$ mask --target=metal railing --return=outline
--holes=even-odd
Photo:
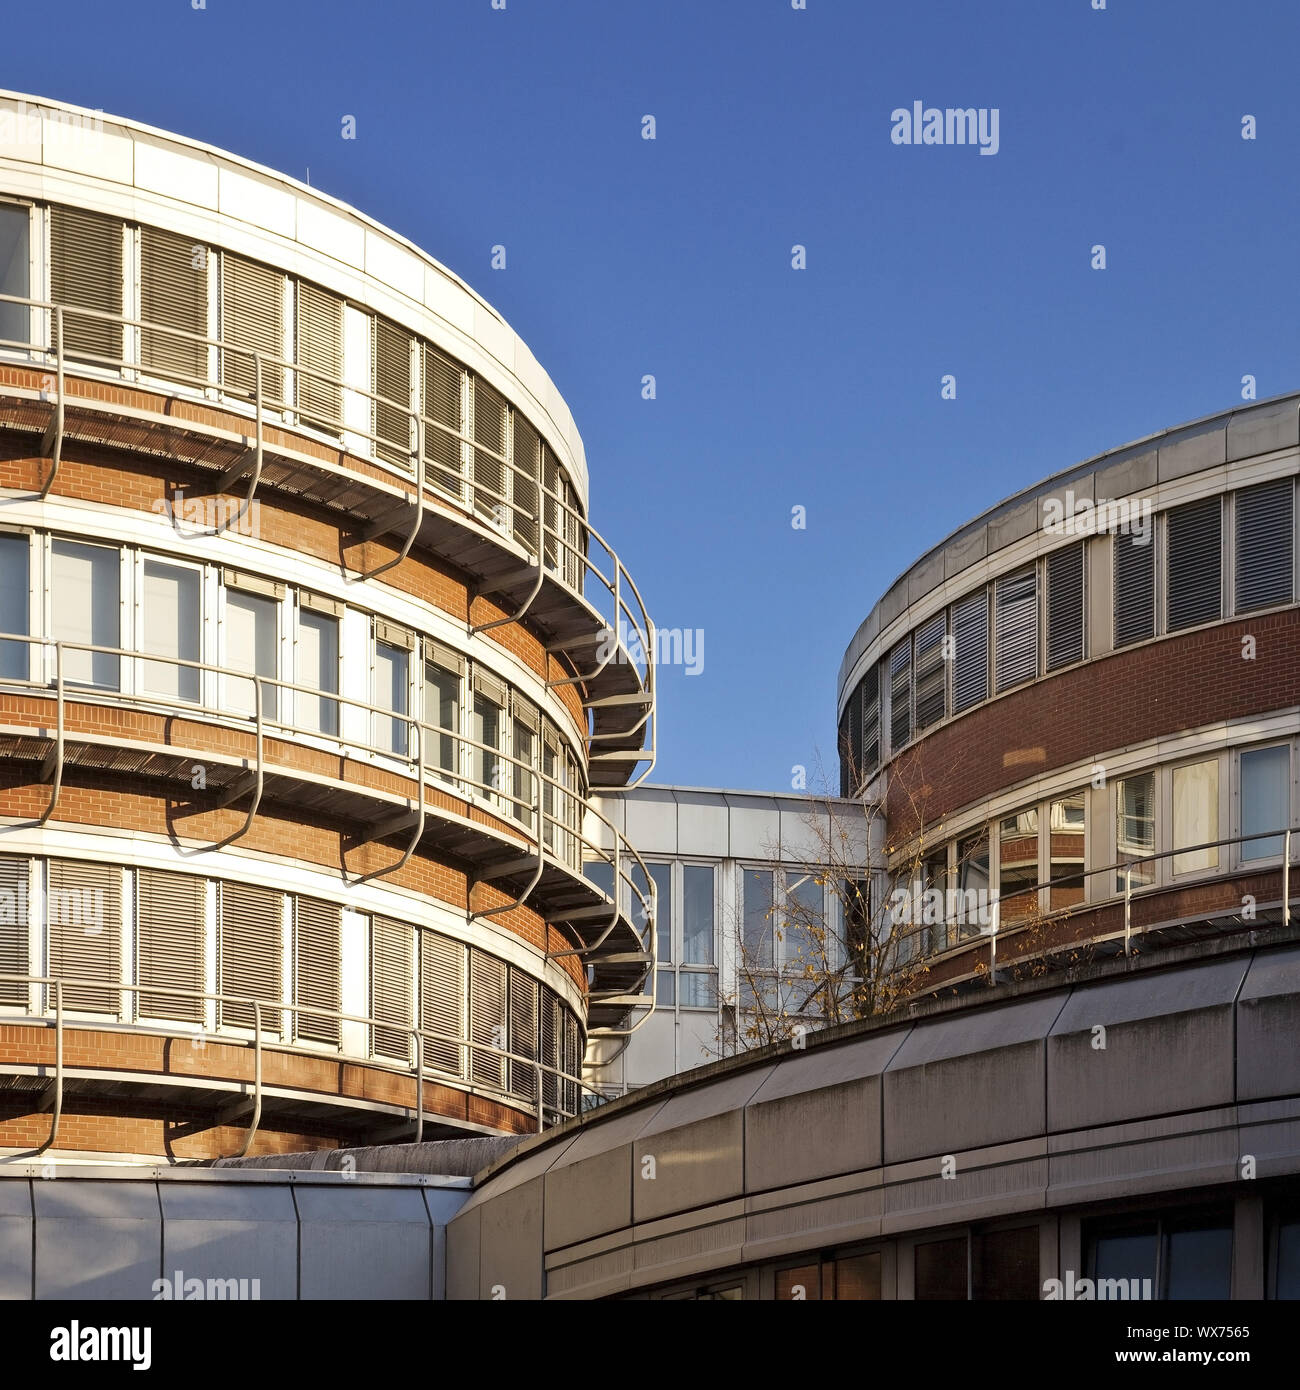
[[[25,353],[34,365],[54,368],[45,385],[53,407],[41,450],[52,462],[39,494],[46,498],[59,471],[66,428],[68,366],[93,379],[96,372],[154,389],[182,388],[194,398],[252,415],[252,444],[214,480],[213,491],[223,492],[247,474],[249,481],[239,514],[217,525],[216,535],[247,515],[263,473],[268,422],[343,446],[340,467],[349,450],[403,491],[403,499],[360,528],[361,540],[395,530],[410,515],[396,556],[357,577],[369,579],[395,566],[409,554],[425,518],[427,492],[473,527],[489,531],[520,550],[521,569],[496,584],[531,583],[527,598],[515,613],[471,628],[471,635],[525,618],[547,578],[567,590],[605,629],[595,637],[596,659],[591,669],[552,683],[588,686],[614,661],[634,668],[642,693],[603,697],[611,703],[639,703],[644,709],[631,728],[593,736],[601,741],[622,739],[644,730],[641,749],[592,752],[591,763],[648,763],[628,786],[640,785],[655,767],[657,730],[654,628],[637,587],[616,551],[563,494],[566,485],[558,472],[554,489],[547,487],[541,448],[533,472],[517,466],[510,456],[474,440],[474,429],[454,430],[424,413],[415,397],[404,402],[294,361],[224,341],[129,316],[0,293],[0,304],[26,307],[35,326],[30,340],[0,339],[0,352]],[[120,331],[121,355],[68,347],[68,323],[112,326]],[[144,360],[159,340],[204,353],[206,370],[196,374]],[[474,460],[487,456],[503,481],[499,489],[478,478]],[[407,441],[379,430],[385,414],[406,421]],[[456,458],[432,457],[428,442],[442,437],[454,442]],[[308,402],[304,384],[313,386],[317,399]],[[76,395],[78,405],[93,407],[93,399]],[[338,400],[337,414],[320,401]],[[350,477],[374,481],[352,469]]]

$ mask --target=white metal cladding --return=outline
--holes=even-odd
[[[57,303],[119,316],[123,311],[123,224],[118,220],[73,208],[50,206],[50,279],[52,300]],[[122,326],[108,321],[79,316],[66,320],[64,327],[64,347],[68,353],[87,358],[120,358],[123,352]]]
[[[1036,677],[1038,667],[1038,595],[1036,566],[1024,571],[998,579],[994,592],[994,645],[995,689],[997,693]]]
[[[1283,478],[1236,492],[1235,497],[1235,612],[1245,613],[1292,601],[1294,594],[1294,524],[1295,484],[1292,478]]]
[[[206,883],[202,877],[143,869],[137,871],[135,889],[137,983],[202,993],[206,991],[205,956],[205,923]],[[204,1020],[204,1000],[186,995],[142,993],[138,998],[137,1013],[144,1018],[202,1024]]]
[[[71,860],[53,859],[48,861],[46,904],[49,974],[81,980],[119,982],[122,978],[121,942],[122,930],[122,871],[119,867]],[[65,1009],[118,1015],[121,1005],[118,991],[68,986],[63,991]]]
[[[986,699],[988,694],[988,599],[986,590],[982,588],[953,606],[954,667],[953,684],[953,712],[958,713]]]
[[[282,919],[282,896],[279,892],[223,880],[219,890],[219,993],[278,1003],[283,998]],[[252,1028],[256,1017],[252,1003],[222,1002],[219,1023]],[[279,1036],[281,1019],[278,1010],[262,1009],[262,1028],[271,1036]]]
[[[503,962],[472,947],[470,953],[470,1041],[478,1045],[471,1049],[471,1081],[503,1089],[506,1081],[503,1059],[497,1053],[507,1050],[506,1037],[506,967]]]
[[[1084,596],[1084,547],[1082,541],[1049,554],[1046,566],[1046,595],[1047,617],[1046,668],[1050,671],[1081,660],[1084,652],[1085,613]]]
[[[208,338],[208,248],[178,234],[142,225],[140,237],[140,319],[202,338]],[[208,380],[208,350],[206,344],[144,329],[141,336],[141,365],[148,371],[194,383]]]
[[[260,352],[267,358],[280,359],[284,357],[284,273],[224,251],[221,255],[221,315],[219,336],[223,342],[242,351],[227,351],[222,366],[222,384],[229,389],[251,397],[255,390],[255,367],[249,352]],[[277,366],[267,365],[264,369],[262,389],[273,400],[284,400],[283,373]]]
[[[20,975],[28,973],[29,945],[29,925],[28,908],[32,860],[26,857],[0,855],[0,975]],[[20,982],[0,980],[0,1005],[26,1006],[29,996],[29,985]]]
[[[420,1025],[422,1029],[459,1039],[464,1036],[464,1013],[466,998],[466,944],[429,930],[421,930],[419,934],[420,968]],[[463,1050],[457,1043],[427,1037],[423,1043],[425,1065],[458,1077],[464,1076]]]
[[[915,728],[918,733],[943,719],[946,714],[946,680],[945,639],[947,635],[947,611],[944,610],[918,629],[915,639]]]
[[[413,1023],[413,929],[409,924],[376,915],[371,921],[371,1017],[392,1027],[375,1026],[372,1044],[374,1054],[409,1063],[411,1056],[411,1037],[409,1031]]]
[[[1155,532],[1149,531],[1144,541],[1136,532],[1129,535],[1119,534],[1114,537],[1113,587],[1114,645],[1120,647],[1149,638],[1155,633]]]
[[[510,966],[508,974],[509,1050],[523,1059],[536,1058],[538,1053],[538,998],[539,982],[515,966]],[[510,1063],[510,1092],[532,1101],[536,1099],[536,1072],[527,1062],[511,1058]]]
[[[294,905],[294,1004],[337,1012],[341,1009],[340,953],[340,928],[341,914],[338,905],[306,897],[295,897]],[[339,1020],[309,1013],[294,1013],[295,1037],[337,1047],[341,1038]]]
[[[1173,631],[1222,618],[1222,496],[1216,495],[1170,510],[1167,514],[1167,631]]]

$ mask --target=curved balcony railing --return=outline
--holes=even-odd
[[[551,683],[579,685],[596,717],[590,763],[631,769],[645,762],[632,787],[648,778],[656,757],[655,632],[638,588],[615,550],[566,497],[562,477],[548,479],[540,448],[532,471],[517,466],[512,458],[429,416],[412,400],[401,401],[288,359],[128,316],[0,293],[0,303],[29,309],[31,340],[0,339],[0,351],[45,373],[40,396],[51,408],[41,450],[51,463],[40,494],[47,497],[60,468],[69,404],[93,409],[95,401],[66,391],[67,374],[134,384],[220,407],[252,422],[251,445],[241,433],[233,461],[218,473],[212,489],[221,493],[246,480],[241,510],[214,528],[213,535],[242,522],[264,481],[268,425],[341,448],[337,463],[353,486],[387,487],[391,494],[357,532],[361,540],[388,533],[401,539],[395,557],[357,577],[376,577],[408,556],[435,501],[441,515],[454,515],[505,553],[505,567],[485,581],[484,592],[521,595],[513,613],[472,628],[475,633],[540,615],[536,604],[546,585],[556,587],[586,614],[585,631],[569,633],[555,644],[569,653],[577,674]],[[108,323],[121,331],[122,355],[65,350],[68,323]],[[141,345],[146,341],[179,343],[207,358],[202,375],[147,365]],[[168,414],[167,426],[219,432],[214,426]],[[479,478],[474,459],[487,457],[500,486]],[[298,468],[326,465],[309,454],[294,454]],[[349,457],[364,460],[367,474],[348,467]],[[611,682],[609,677],[623,668],[630,678]],[[575,654],[591,653],[585,669]]]
[[[50,1092],[51,1128],[38,1153],[57,1146],[65,1093],[65,1033],[69,1027],[121,1029],[190,1040],[196,1048],[211,1042],[246,1047],[253,1053],[252,1112],[239,1157],[247,1155],[262,1123],[264,1093],[263,1056],[266,1050],[319,1060],[323,1055],[414,1078],[414,1096],[423,1102],[426,1081],[480,1095],[535,1114],[538,1131],[602,1102],[607,1098],[576,1075],[529,1055],[479,1042],[466,1035],[454,1034],[371,1016],[254,997],[135,982],[24,974],[0,974],[0,982],[43,991],[35,1012],[5,1012],[5,1024],[43,1023],[55,1031],[55,1055]],[[216,1013],[224,1005],[251,1012],[252,1027],[159,1025],[136,1018],[141,995],[191,1000]],[[365,1029],[367,1045],[360,1054],[317,1042],[298,1042],[298,1018],[315,1018],[335,1024],[342,1040],[345,1024]],[[79,1014],[69,1019],[64,1004],[64,989],[121,995],[121,1008],[113,1017]],[[412,1143],[422,1140],[426,1114],[441,1118],[422,1103],[404,1108],[413,1111]],[[406,1038],[406,1063],[377,1048],[377,1039]],[[484,1071],[495,1071],[503,1078],[500,1086],[474,1079]],[[248,1083],[229,1077],[240,1090]],[[273,1028],[265,1021],[279,1018]]]
[[[102,726],[69,731],[69,705],[96,705],[168,720],[156,739],[137,729],[123,732],[125,742],[170,748],[187,783],[193,763],[205,759],[215,769],[208,779],[216,799],[196,806],[197,813],[248,801],[242,826],[196,854],[224,847],[249,832],[274,775],[329,785],[336,815],[346,795],[379,804],[382,813],[366,822],[365,841],[407,835],[399,858],[352,881],[355,885],[403,869],[425,836],[432,813],[428,792],[439,791],[484,814],[467,823],[494,841],[496,856],[486,855],[475,880],[521,883],[504,904],[469,913],[470,920],[495,917],[537,899],[539,907],[578,894],[578,905],[542,911],[548,920],[576,924],[583,944],[570,951],[548,952],[548,957],[585,956],[601,971],[601,949],[621,925],[623,931],[610,954],[616,957],[614,994],[635,994],[652,975],[655,949],[653,880],[632,844],[577,789],[544,771],[541,739],[534,740],[538,761],[528,762],[460,732],[354,696],[197,660],[21,634],[0,634],[0,644],[22,644],[38,654],[39,679],[0,678],[0,689],[53,703],[53,720],[26,735],[50,743],[41,768],[51,794],[38,822],[45,825],[58,809],[71,743],[98,744],[105,736]],[[396,775],[414,784],[404,805],[382,787],[268,757],[267,739],[293,744],[303,762],[323,752],[356,769]],[[252,739],[246,755],[238,747],[197,749],[179,742],[170,722],[178,719]],[[101,684],[68,679],[68,655],[104,659]],[[585,875],[583,866],[594,859],[610,865],[617,891],[611,899]],[[586,834],[584,817],[591,816],[609,832],[610,850]],[[168,684],[192,697],[149,688],[149,674],[171,672]],[[562,871],[561,889],[543,885],[544,874]],[[628,959],[628,934],[638,943],[640,962]]]

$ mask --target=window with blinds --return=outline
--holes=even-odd
[[[557,462],[548,447],[542,444],[542,483],[541,512],[543,527],[542,550],[544,564],[548,570],[557,571],[567,580],[567,562],[564,543],[565,532],[562,506],[563,496],[563,479]]]
[[[580,1078],[583,1059],[583,1042],[579,1019],[565,1007],[562,1011],[564,1023],[564,1070],[571,1077]],[[581,1092],[579,1079],[564,1081],[564,1109],[570,1115],[578,1113],[581,1107]]]
[[[49,974],[68,980],[117,983],[122,979],[121,942],[121,868],[84,862],[51,859],[48,863],[46,910]],[[122,1004],[119,991],[80,985],[64,985],[64,1008],[76,1011],[118,1015]]]
[[[893,650],[890,657],[890,752],[895,753],[901,750],[910,740],[912,728],[912,690],[911,641],[910,637],[900,642]]]
[[[425,482],[464,500],[464,468],[461,438],[464,432],[463,411],[463,367],[426,344],[423,354],[423,391],[422,412],[425,418]]]
[[[947,636],[947,611],[938,614],[922,626],[915,634],[915,722],[917,733],[944,719],[947,710],[945,640]]]
[[[582,594],[585,580],[587,547],[585,530],[580,513],[580,502],[575,490],[566,479],[562,479],[562,488],[566,506],[563,517],[565,534],[565,581],[578,593]]]
[[[255,389],[255,366],[252,354],[257,353],[278,362],[284,356],[284,277],[281,272],[224,251],[221,257],[221,340],[231,349],[223,352],[222,383],[229,390],[251,399]],[[279,366],[264,361],[262,382],[264,399],[282,403],[284,392],[283,372]]]
[[[374,432],[377,437],[376,450],[380,458],[397,465],[409,466],[414,447],[413,422],[409,410],[412,394],[411,366],[413,337],[403,329],[381,317],[375,317],[371,336],[372,354],[372,389],[377,399],[374,404]]]
[[[261,1023],[264,1034],[279,1037],[282,1015],[277,1005],[283,1001],[282,918],[282,894],[263,888],[226,881],[219,885],[218,988],[220,994],[237,997],[219,1003],[219,1026],[254,1027],[255,1019],[254,1000],[262,1001]]]
[[[198,876],[142,869],[137,872],[135,885],[136,933],[136,981],[140,986],[189,991],[185,994],[142,992],[138,997],[138,1013],[141,1018],[202,1024],[205,1018],[206,962],[205,944],[206,882]]]
[[[464,944],[431,931],[420,931],[419,936],[420,962],[420,1028],[443,1036],[423,1039],[425,1066],[460,1078],[464,1073],[464,1052],[457,1040],[464,1036],[464,1009],[466,993],[466,948]]]
[[[999,693],[1035,677],[1038,671],[1039,625],[1037,578],[1036,567],[997,580],[994,591],[994,649],[995,691]]]
[[[537,1074],[535,1068],[523,1059],[536,1059],[538,1046],[538,982],[517,967],[511,966],[509,970],[509,991],[508,1004],[510,1052],[518,1055],[509,1062],[510,1092],[535,1104],[537,1096]]]
[[[952,712],[959,713],[985,700],[988,694],[988,598],[986,590],[982,589],[952,606],[952,620],[954,659]]]
[[[504,789],[504,765],[499,753],[504,750],[506,693],[505,687],[486,673],[476,670],[473,677],[473,700],[471,714],[472,737],[475,742],[472,752],[473,774],[476,792],[486,797]]]
[[[475,1046],[471,1048],[471,1081],[504,1090],[506,1078],[504,1060],[499,1054],[485,1049],[493,1048],[504,1050],[506,1045],[506,965],[501,961],[471,947],[470,954],[469,1026],[470,1040]]]
[[[1085,611],[1084,602],[1084,548],[1081,542],[1052,553],[1046,560],[1047,651],[1046,656],[1047,671],[1051,671],[1081,660],[1084,654]]]
[[[123,360],[123,224],[114,219],[76,209],[54,206],[50,207],[50,281],[53,302],[90,313],[69,312],[63,316],[63,349],[72,356],[117,364]],[[96,315],[116,315],[117,323]]]
[[[340,432],[342,413],[341,388],[338,384],[343,372],[343,299],[310,283],[299,281],[297,287],[296,316],[296,362],[298,366],[298,403],[304,423],[334,436]]]
[[[846,796],[855,795],[863,775],[862,756],[862,687],[860,683],[852,693],[844,714],[844,725],[842,735],[842,752],[845,758],[845,774],[842,794]]]
[[[295,1005],[338,1012],[341,1008],[340,958],[341,954],[341,913],[338,905],[299,896],[294,901],[294,932],[293,949],[294,985],[293,997]],[[297,1038],[337,1047],[340,1043],[340,1023],[338,1019],[310,1013],[294,1013],[294,1030]]]
[[[413,1025],[413,928],[407,924],[376,916],[371,924],[370,1014],[377,1022],[372,1031],[372,1051],[374,1055],[407,1063],[411,1062],[411,1038],[409,1030]]]
[[[555,992],[548,987],[543,986],[541,992],[540,1041],[540,1060],[543,1067],[542,1080],[544,1105],[551,1110],[558,1109],[562,1095],[562,1085],[558,1072],[563,1066],[563,1010],[559,999]]]
[[[512,484],[514,534],[531,553],[536,554],[539,543],[539,495],[537,482],[540,464],[540,439],[535,429],[517,412],[512,412],[513,425]]]
[[[1222,615],[1222,498],[1215,496],[1169,510],[1167,517],[1167,631],[1172,631],[1219,619]]]
[[[29,967],[29,920],[28,911],[31,862],[27,857],[0,856],[0,976],[32,973]],[[0,1006],[24,1007],[28,1005],[30,988],[27,984],[11,980],[0,979]]]
[[[474,433],[474,509],[507,530],[509,525],[508,509],[505,504],[506,484],[503,462],[506,445],[506,403],[500,393],[476,376],[472,382]]]
[[[1154,531],[1148,527],[1144,536],[1116,534],[1114,538],[1113,579],[1113,602],[1114,644],[1117,648],[1152,637],[1155,630],[1155,600]]]
[[[147,328],[141,330],[141,365],[147,372],[195,386],[206,384],[208,377],[208,349],[206,343],[196,340],[208,337],[208,248],[174,233],[145,226],[140,229],[140,317],[145,323],[176,331],[168,332]]]
[[[876,663],[869,668],[862,682],[862,772],[869,775],[879,767],[881,759],[880,663]]]
[[[1294,592],[1294,524],[1295,482],[1288,477],[1238,491],[1235,495],[1235,612],[1244,613],[1291,602]]]
[[[511,814],[531,831],[533,827],[537,797],[536,780],[531,770],[537,766],[537,749],[540,726],[540,714],[535,705],[513,690],[510,694],[512,721],[512,740],[514,761],[511,765],[512,795]]]

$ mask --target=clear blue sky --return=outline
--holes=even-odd
[[[8,12],[0,83],[174,129],[301,177],[407,235],[473,284],[522,334],[570,404],[587,446],[595,524],[618,544],[660,625],[704,630],[704,673],[663,672],[657,781],[785,789],[794,764],[834,763],[834,683],[842,651],[871,605],[913,558],[971,515],[1038,478],[1133,437],[1235,404],[1250,372],[1262,397],[1300,387],[1297,297],[1300,7],[1291,0],[1111,0],[1097,13],[1089,0],[809,0],[801,13],[786,0],[506,0],[428,0],[388,4],[159,0],[125,6],[66,0]],[[1000,152],[892,144],[890,111],[924,104],[999,108]],[[957,376],[957,400],[940,400],[943,374]],[[507,246],[507,270],[489,268],[493,244]],[[1107,270],[1090,269],[1092,244],[1106,245]],[[342,115],[356,116],[358,139],[340,139]],[[1241,140],[1242,115],[1257,117],[1258,139]],[[790,268],[793,244],[807,246],[807,270]],[[657,400],[641,399],[643,374],[657,376]],[[656,116],[657,140],[640,138],[644,114]],[[807,508],[807,530],[790,528],[793,506]]]

